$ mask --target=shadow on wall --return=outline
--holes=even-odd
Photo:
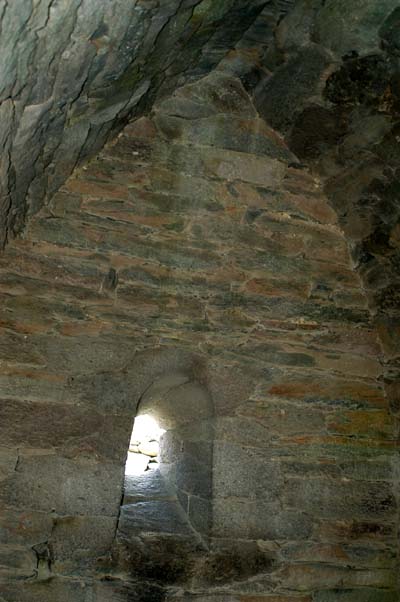
[[[195,358],[189,371],[182,365],[169,365],[168,370],[158,375],[145,387],[137,407],[137,417],[153,418],[162,432],[159,443],[158,463],[146,464],[142,472],[129,470],[130,459],[128,458],[121,509],[114,549],[114,556],[117,566],[132,577],[142,577],[167,584],[188,580],[198,560],[208,548],[212,519],[212,482],[214,419],[214,409],[211,397],[194,368],[200,363]]]

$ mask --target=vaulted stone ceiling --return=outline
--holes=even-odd
[[[380,313],[384,338],[392,354],[392,318],[388,329],[387,314],[397,313],[399,283],[399,204],[400,10],[397,0],[244,0],[23,0],[0,0],[0,56],[0,139],[2,148],[0,170],[0,244],[22,231],[27,219],[52,197],[76,166],[94,154],[130,120],[149,111],[154,102],[188,81],[199,78],[217,66],[238,76],[253,95],[259,112],[271,126],[283,133],[295,154],[322,178],[352,247],[368,290],[372,309]]]
[[[157,97],[166,94],[189,79],[204,75],[222,59],[228,48],[233,48],[266,5],[273,22],[293,4],[292,0],[269,1],[263,0],[85,0],[0,0],[1,35],[0,40],[0,138],[2,150],[0,179],[1,191],[0,225],[2,242],[22,229],[27,215],[35,213],[44,201],[55,192],[77,164],[102,147],[107,138],[121,128],[128,118],[145,112]]]
[[[122,463],[136,402],[149,387],[171,372],[210,391],[216,411],[213,524],[215,538],[237,537],[240,545],[227,562],[228,583],[249,576],[252,582],[232,585],[237,600],[252,602],[267,590],[266,600],[360,601],[397,602],[398,530],[398,420],[400,407],[399,218],[400,9],[394,0],[0,0],[1,98],[0,110],[2,243],[10,242],[0,259],[2,294],[2,454],[5,485],[0,488],[2,544],[11,546],[12,582],[0,596],[6,602],[42,600],[110,600],[108,588],[117,588],[116,600],[156,600],[140,594],[141,583],[127,583],[106,563],[95,578],[88,572],[88,596],[75,578],[113,545],[121,494]],[[225,551],[218,562],[204,565],[202,588],[220,587]],[[87,567],[82,567],[82,550],[100,523],[108,542],[94,538]],[[125,569],[136,579],[137,548],[132,536],[132,555]],[[169,600],[212,600],[177,592]],[[247,455],[247,447],[261,448],[267,455]],[[61,473],[73,488],[58,488]],[[252,505],[248,517],[238,496]],[[232,458],[238,473],[225,471]],[[227,599],[222,588],[213,600]],[[259,548],[260,538],[274,544]],[[263,572],[275,571],[272,582]]]
[[[2,148],[0,172],[0,242],[22,231],[28,216],[35,213],[55,192],[77,165],[92,155],[131,118],[147,112],[158,97],[170,94],[178,85],[202,76],[217,65],[240,74],[247,89],[254,91],[257,107],[268,123],[285,134],[294,152],[326,178],[328,190],[349,237],[356,243],[357,256],[371,285],[386,289],[386,305],[397,304],[394,282],[398,268],[397,252],[399,206],[398,153],[398,117],[400,108],[399,39],[400,10],[397,0],[359,0],[351,3],[341,0],[117,0],[0,0],[0,56],[0,139]]]

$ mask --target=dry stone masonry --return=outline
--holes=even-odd
[[[238,41],[267,3],[278,16],[274,1],[257,0],[137,0],[0,0],[0,53],[2,57],[0,72],[0,138],[2,153],[0,172],[0,244],[22,229],[27,215],[32,215],[39,209],[45,199],[49,199],[80,162],[89,155],[99,150],[110,135],[118,131],[130,116],[140,114],[160,95],[164,95],[189,78],[204,74],[219,62],[229,47]]]
[[[333,600],[391,602],[397,601],[397,424],[384,391],[381,345],[358,274],[354,270],[346,241],[318,179],[300,164],[279,135],[259,117],[240,80],[219,70],[193,84],[187,85],[157,105],[150,116],[134,121],[94,160],[75,172],[44,210],[32,219],[23,237],[9,244],[1,259],[2,328],[1,366],[2,460],[1,514],[2,598],[6,601],[191,600],[201,602],[323,602]],[[158,411],[168,433],[162,469],[128,489],[120,511],[125,460],[137,406],[141,412]]]
[[[399,598],[399,251],[399,8],[395,0],[255,0],[106,1],[0,0],[1,49],[0,168],[2,243],[8,242],[0,257],[0,602],[398,602]],[[125,478],[124,471],[134,418],[142,413],[156,417],[162,429],[158,468]]]

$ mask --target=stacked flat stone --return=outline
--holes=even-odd
[[[259,115],[239,79],[218,71],[192,85],[187,85],[156,107],[152,115],[134,122],[92,162],[75,171],[50,204],[32,219],[23,239],[12,241],[0,261],[1,324],[4,331],[0,345],[1,443],[0,535],[2,560],[1,595],[5,601],[67,602],[149,600],[212,602],[397,602],[397,444],[398,426],[384,388],[381,343],[359,275],[354,269],[346,240],[317,177],[301,165],[281,137]],[[163,392],[164,413],[171,412],[181,391],[180,422],[169,439],[165,461],[178,470],[156,476],[151,489],[137,484],[119,519],[125,457],[137,405],[149,390],[172,375],[178,383]],[[169,497],[164,477],[174,480],[180,497]],[[52,579],[41,579],[37,566],[45,562]],[[211,506],[210,523],[195,522]],[[189,454],[180,463],[182,442]]]

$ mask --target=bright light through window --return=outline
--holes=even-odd
[[[161,435],[166,431],[161,429],[154,418],[149,415],[142,415],[135,418],[127,459],[125,470],[125,475],[138,475],[158,467],[159,442]]]

